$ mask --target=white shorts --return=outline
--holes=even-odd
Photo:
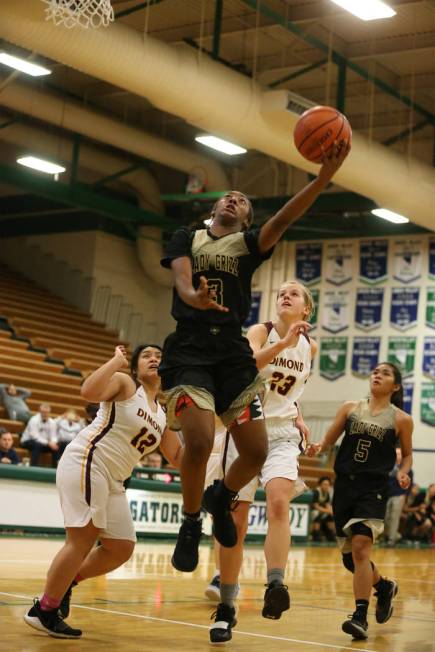
[[[94,457],[88,465],[87,474],[83,456],[77,451],[72,452],[67,448],[60,460],[57,470],[56,483],[59,492],[65,527],[83,527],[92,520],[93,525],[100,530],[99,537],[104,538],[137,541],[133,522],[124,487],[122,483],[111,478],[104,466],[97,461]]]
[[[268,482],[275,478],[285,478],[295,482],[292,499],[304,492],[307,488],[303,480],[298,477],[298,458],[301,452],[297,442],[301,438],[299,437],[269,441],[268,455],[259,475],[253,479],[238,492],[238,500],[242,501],[253,502],[257,488],[261,485],[264,489]],[[214,447],[207,466],[206,485],[212,484],[215,479],[222,479],[234,460],[238,457],[237,449],[231,436],[227,437],[225,432],[220,431],[216,434]]]

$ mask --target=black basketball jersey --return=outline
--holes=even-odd
[[[247,318],[251,303],[251,281],[254,271],[273,253],[273,248],[264,254],[260,253],[258,245],[259,230],[232,233],[219,237],[214,236],[209,230],[204,229],[193,232],[186,228],[175,231],[166,248],[165,256],[161,261],[162,266],[170,268],[172,260],[186,256],[190,258],[192,265],[192,279],[194,288],[198,288],[200,276],[206,276],[209,286],[216,290],[216,302],[230,309],[228,313],[212,310],[199,310],[183,302],[174,287],[173,294],[172,315],[176,321],[196,321],[214,324],[241,325]]]
[[[383,475],[387,476],[394,466],[396,459],[396,454],[395,450],[397,437],[395,426],[395,420],[397,409],[392,403],[380,413],[374,416],[370,413],[369,401],[365,399],[358,402],[357,406],[348,416],[345,427],[345,433],[336,458],[334,469],[337,474],[353,475],[358,474]]]

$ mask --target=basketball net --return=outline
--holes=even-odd
[[[109,0],[40,0],[49,6],[45,9],[46,16],[46,20],[52,20],[57,25],[62,25],[68,28],[72,28],[79,26],[86,29],[91,28],[97,28],[101,26],[107,27],[110,23],[114,21],[114,14],[113,9]]]

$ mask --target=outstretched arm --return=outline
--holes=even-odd
[[[350,144],[346,145],[343,143],[335,143],[331,156],[325,157],[317,178],[310,183],[292,198],[272,217],[262,226],[259,236],[258,244],[260,252],[264,253],[271,249],[280,239],[288,227],[300,218],[311,206],[321,193],[327,186],[336,172],[340,167],[348,154],[350,150]]]
[[[344,430],[347,418],[351,408],[355,405],[355,401],[346,401],[340,408],[337,413],[333,422],[320,442],[316,444],[311,444],[306,453],[311,456],[324,452],[336,442]]]
[[[160,449],[164,456],[171,465],[176,468],[180,468],[181,461],[184,450],[184,447],[176,431],[166,428],[163,434],[160,444]]]

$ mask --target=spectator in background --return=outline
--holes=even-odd
[[[421,515],[425,513],[425,493],[418,484],[414,483],[406,497],[403,513],[405,519],[404,538],[410,540],[416,540],[417,536],[417,530],[418,526],[421,522]]]
[[[4,428],[0,426],[0,464],[12,464],[16,465],[22,463],[17,453],[13,447],[13,435]]]
[[[162,457],[161,455],[158,451],[154,451],[148,455],[144,458],[143,458],[142,462],[145,467],[154,468],[161,468],[162,466]]]
[[[31,466],[38,466],[41,453],[50,452],[52,457],[52,466],[55,467],[58,460],[58,452],[59,448],[56,435],[56,424],[54,419],[50,417],[51,409],[50,405],[44,403],[40,405],[39,413],[31,417],[23,433],[21,441],[21,445],[25,448],[31,451]]]
[[[397,480],[397,476],[402,460],[402,453],[399,446],[396,450],[396,463],[389,475],[388,482],[388,497],[386,506],[385,525],[385,529],[384,534],[387,546],[394,547],[396,543],[401,537],[398,532],[399,528],[400,520],[404,505],[406,496],[410,490],[402,488]],[[411,469],[408,474],[412,481],[414,475]]]
[[[56,436],[59,448],[58,457],[60,459],[66,447],[80,431],[85,426],[77,413],[74,409],[70,409],[62,416],[56,420]]]
[[[97,414],[98,410],[100,406],[98,403],[88,403],[85,407],[85,411],[86,415],[85,417],[86,425],[88,425],[93,421]]]
[[[312,540],[319,543],[322,539],[321,536],[323,533],[328,541],[335,541],[335,529],[332,508],[332,488],[330,480],[326,475],[319,479],[317,488],[313,491],[312,508],[312,513],[313,517],[312,526]]]
[[[32,414],[25,401],[31,396],[31,392],[28,390],[23,388],[17,387],[13,384],[0,384],[0,394],[1,400],[6,410],[9,419],[20,421],[27,424],[32,415]]]

